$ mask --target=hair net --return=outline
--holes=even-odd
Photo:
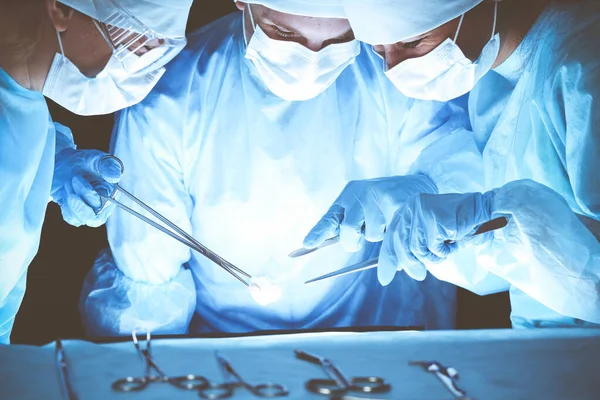
[[[478,5],[484,0],[342,0],[344,4],[344,12],[350,23],[357,39],[373,45],[380,44],[391,44],[423,34],[444,24],[459,16]]]
[[[253,4],[259,4],[274,10],[285,13],[312,17],[331,18],[346,18],[341,4],[343,0],[246,0],[242,2]]]
[[[101,22],[115,11],[124,11],[137,19],[148,28],[155,32],[168,38],[176,38],[185,37],[185,32],[187,20],[192,0],[58,0],[62,3]]]

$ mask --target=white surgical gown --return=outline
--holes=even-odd
[[[0,344],[8,344],[15,317],[24,296],[28,266],[37,252],[42,226],[49,198],[54,166],[55,150],[73,146],[71,132],[66,128],[52,123],[44,97],[39,93],[25,89],[12,79],[4,70],[0,69],[0,317]]]
[[[510,288],[512,311],[511,319],[514,327],[568,326],[589,326],[600,323],[600,250],[598,225],[600,217],[600,49],[597,44],[600,33],[600,3],[596,1],[551,2],[544,11],[513,55],[495,70],[486,75],[470,94],[469,112],[476,145],[483,156],[480,185],[474,184],[473,190],[484,191],[498,188],[495,198],[494,211],[497,215],[509,215],[512,221],[508,227],[495,233],[495,240],[491,245],[472,251],[462,249],[445,262],[427,267],[438,278],[483,294]],[[426,160],[440,155],[434,146],[445,146],[443,139],[431,146],[415,164],[415,170],[434,176],[445,172],[431,170]],[[480,284],[489,273],[506,280],[491,289]]]
[[[411,325],[429,328],[453,328],[456,288],[432,278],[417,283],[401,273],[389,287],[380,287],[375,270],[305,285],[303,281],[378,254],[376,245],[367,245],[359,254],[346,253],[338,244],[298,259],[290,259],[287,254],[302,245],[303,237],[323,214],[349,180],[404,174],[424,146],[455,129],[454,105],[410,100],[399,94],[382,73],[382,61],[363,45],[361,54],[323,94],[305,102],[287,102],[270,93],[245,57],[241,13],[236,13],[212,23],[190,37],[188,47],[168,67],[168,71],[151,94],[142,103],[120,113],[115,129],[114,152],[126,165],[121,185],[190,233],[209,248],[254,276],[268,276],[282,288],[283,297],[266,308],[255,303],[246,288],[216,265],[153,228],[118,210],[107,224],[111,251],[103,252],[85,281],[80,305],[88,334],[129,334],[133,328],[170,333],[223,331],[227,332],[355,326]]]

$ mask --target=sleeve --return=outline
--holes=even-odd
[[[104,253],[99,257],[93,269],[88,275],[80,303],[87,329],[91,334],[124,333],[134,327],[152,327],[154,331],[166,333],[183,333],[187,330],[196,302],[195,289],[192,274],[184,267],[190,257],[190,249],[162,232],[118,208],[107,222],[108,238],[112,254]],[[119,185],[187,232],[192,234],[190,216],[193,202],[183,182],[183,140],[186,100],[169,94],[169,90],[178,89],[175,93],[186,93],[166,75],[152,93],[141,103],[120,113],[116,120],[112,146],[114,154],[124,163],[124,173]],[[123,196],[119,199],[135,210],[141,209]],[[180,82],[186,80],[181,76],[177,76]]]
[[[142,282],[137,282],[126,276],[116,266],[112,255],[109,249],[105,249],[99,255],[92,269],[88,274],[84,282],[79,306],[86,334],[90,336],[102,336],[125,335],[135,331],[163,334],[179,334],[186,333],[195,308],[195,288],[191,271],[183,269],[172,279],[159,285]]]
[[[49,121],[54,124],[55,129],[56,133],[56,145],[55,154],[59,154],[61,152],[65,149],[69,148],[76,149],[76,145],[75,145],[73,136],[71,130],[67,127],[57,122]]]
[[[600,323],[600,244],[572,210],[562,196],[545,186],[530,180],[523,180],[510,183],[495,191],[492,217],[508,216],[510,221],[508,226],[501,230],[495,232],[495,238],[489,247],[480,251],[480,264],[485,268],[503,278],[515,287],[546,307],[563,315],[594,323]]]
[[[17,313],[22,302],[25,292],[27,276],[27,270],[25,269],[14,287],[11,287],[6,295],[0,303],[0,345],[6,345],[10,344],[10,337]]]

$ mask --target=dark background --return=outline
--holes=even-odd
[[[105,227],[94,229],[86,227],[75,228],[65,223],[62,219],[59,207],[54,203],[49,203],[38,254],[29,269],[26,295],[16,320],[11,339],[12,343],[42,344],[52,341],[57,337],[70,338],[83,337],[83,331],[77,307],[82,283],[86,274],[92,265],[98,252],[107,246]],[[459,296],[457,325],[459,329],[509,327],[509,301],[506,293],[491,296],[479,297],[461,289]],[[54,104],[49,104],[53,119],[72,128],[78,148],[93,148],[108,151],[113,120],[113,116],[89,117],[76,116]],[[192,8],[188,25],[188,33],[207,23],[236,10],[232,0],[195,0]]]

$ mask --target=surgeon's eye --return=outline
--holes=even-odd
[[[423,38],[420,39],[412,42],[408,42],[404,43],[403,44],[404,49],[413,49],[417,47],[423,40]]]
[[[273,28],[276,34],[284,38],[291,38],[295,36],[294,32],[287,31],[280,28],[274,25],[272,25]]]

